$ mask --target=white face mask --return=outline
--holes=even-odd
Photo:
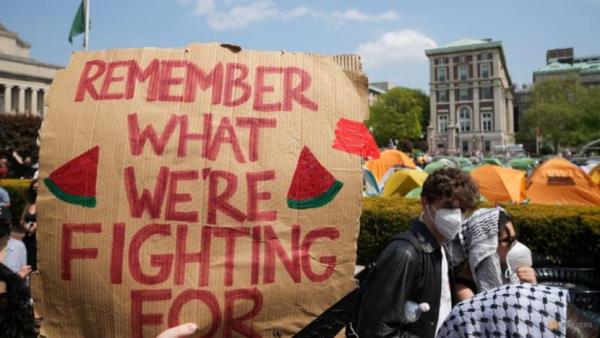
[[[518,283],[520,282],[516,273],[517,269],[523,266],[532,266],[532,256],[531,251],[528,247],[521,243],[516,240],[507,253],[507,257],[506,259],[508,270],[507,268],[507,273],[510,277],[512,283]]]
[[[460,229],[463,219],[462,211],[458,208],[454,209],[449,209],[443,208],[436,211],[433,207],[431,207],[435,212],[434,223],[437,230],[447,239],[452,239],[457,234]]]

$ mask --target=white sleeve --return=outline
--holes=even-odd
[[[6,253],[4,264],[15,273],[17,273],[21,267],[27,264],[27,253],[25,245],[22,241],[10,238],[8,243],[7,254]]]

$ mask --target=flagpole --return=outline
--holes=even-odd
[[[84,40],[84,50],[86,51],[88,50],[89,42],[89,25],[90,21],[89,10],[89,5],[90,0],[84,0],[84,15],[85,19]]]

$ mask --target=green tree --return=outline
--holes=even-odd
[[[428,123],[429,115],[429,97],[419,90],[400,87],[395,87],[379,97],[377,101],[370,107],[370,117],[366,124],[373,129],[374,137],[379,146],[386,146],[393,139],[401,140],[405,139],[418,140],[423,133],[423,123]]]
[[[597,133],[593,127],[593,114],[598,111],[593,109],[593,97],[592,90],[581,86],[576,78],[555,79],[547,80],[536,83],[529,97],[529,104],[523,117],[523,130],[519,136],[519,140],[526,140],[535,139],[537,129],[545,139],[550,141],[556,153],[560,146],[571,146],[581,144],[592,137],[591,132]]]
[[[581,113],[581,119],[583,138],[582,143],[586,143],[593,140],[600,139],[600,87],[596,86],[586,88],[583,92],[582,99],[579,104],[579,108]]]

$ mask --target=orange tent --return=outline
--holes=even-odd
[[[519,203],[525,199],[525,178],[526,172],[514,169],[488,164],[473,169],[470,174],[479,186],[480,193],[489,201],[500,203],[508,202]]]
[[[595,184],[600,185],[600,164],[597,164],[589,173],[589,175],[591,179]]]
[[[543,163],[536,168],[527,181],[527,196],[532,203],[558,205],[585,205],[600,206],[600,189],[583,170],[570,162],[562,158],[554,158]]]
[[[404,153],[400,151],[391,149],[392,150],[386,150],[380,153],[380,159],[371,160],[366,162],[366,166],[374,175],[378,182],[380,182],[382,178],[387,172],[390,168],[397,167],[404,167],[413,169],[417,168],[411,157]]]

